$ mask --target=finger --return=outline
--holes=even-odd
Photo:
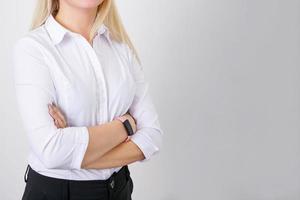
[[[66,127],[66,124],[64,119],[59,118],[59,120],[58,121],[61,127],[64,128]]]
[[[65,119],[64,121],[64,127],[67,127],[68,125],[67,121]]]
[[[62,114],[60,110],[57,111],[58,115],[58,119],[61,127],[66,127],[67,125],[65,118]]]
[[[57,119],[59,116],[56,109],[52,106],[50,104],[49,109],[49,114],[55,119]]]
[[[59,114],[59,109],[55,106],[51,105],[53,106],[50,106],[52,115],[56,117],[56,118],[60,117]]]
[[[60,128],[64,128],[64,124],[62,119],[58,118],[60,119],[57,119],[58,123]]]
[[[57,128],[61,128],[60,127],[57,120],[55,118],[54,121],[55,125]]]
[[[49,112],[50,114],[53,118],[58,120],[58,119],[62,120],[64,119],[60,119],[64,116],[60,115],[60,110],[53,106],[49,106]]]
[[[53,109],[51,104],[48,104],[48,112],[53,119],[54,119],[53,114]]]
[[[52,117],[57,120],[57,124],[58,123],[60,127],[66,127],[67,125],[67,123],[64,116],[58,106],[56,106],[52,101],[52,104],[48,104],[49,112]]]
[[[59,115],[55,114],[54,113],[52,108],[50,108],[49,113],[53,119],[57,124],[55,125],[57,125],[59,121],[58,120],[60,119]]]
[[[54,110],[57,114],[57,116],[58,114],[61,119],[65,119],[64,115],[63,115],[61,110],[56,106],[54,106]]]
[[[63,123],[62,123],[65,127],[66,123],[66,120],[63,114],[62,115],[62,111],[56,106],[53,106],[54,111],[59,118],[61,120],[62,120]]]
[[[59,114],[58,116],[58,112],[60,112],[54,109],[54,110],[53,112],[53,108],[50,107],[49,110],[50,108],[50,114],[52,117],[54,121],[56,126],[58,127],[56,128],[62,128],[67,127],[67,124],[65,120],[63,118],[62,120]],[[55,113],[57,114],[54,114]]]

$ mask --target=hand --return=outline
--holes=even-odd
[[[67,123],[65,118],[61,111],[57,106],[52,103],[53,104],[48,104],[49,113],[53,119],[54,122],[57,128],[63,128],[67,127]]]
[[[130,123],[134,133],[137,131],[136,122],[136,120],[128,113],[127,113],[122,116],[129,120]]]

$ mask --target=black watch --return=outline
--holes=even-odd
[[[129,120],[127,118],[123,123],[124,126],[127,132],[127,135],[130,136],[134,134],[132,127]]]
[[[119,120],[124,126],[126,130],[128,136],[130,136],[134,134],[132,127],[129,120],[126,118],[122,116],[120,117],[116,117],[115,119]]]

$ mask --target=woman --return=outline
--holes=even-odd
[[[131,199],[133,184],[128,167],[129,163],[146,161],[160,150],[163,132],[160,127],[157,113],[148,92],[148,84],[145,80],[143,71],[136,52],[121,22],[113,0],[39,0],[36,9],[31,30],[25,34],[14,44],[13,53],[14,79],[18,106],[30,146],[27,169],[24,176],[26,184],[22,200],[61,200],[74,199],[78,200],[107,199],[124,200]]]

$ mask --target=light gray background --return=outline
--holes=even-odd
[[[222,200],[300,200],[300,81],[299,77],[300,73],[300,4],[299,0],[164,0],[157,1],[141,0],[118,1],[119,9],[128,31],[141,55],[146,75],[150,83],[150,91],[160,116],[161,125],[165,132],[163,150],[149,162],[143,164],[137,163],[130,165],[134,185],[133,200],[185,200],[189,199]],[[25,170],[28,147],[17,111],[12,82],[10,52],[12,43],[28,29],[34,4],[33,0],[11,0],[2,2],[0,18],[1,27],[0,38],[0,91],[1,141],[0,198],[4,200],[19,200],[24,190],[23,174]]]

